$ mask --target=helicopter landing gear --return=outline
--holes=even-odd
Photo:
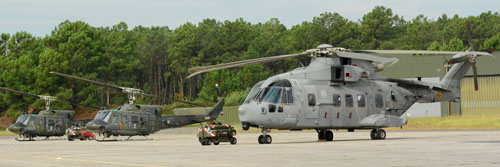
[[[334,137],[333,132],[329,130],[320,130],[316,129],[316,130],[318,134],[318,141],[332,141]]]
[[[30,135],[23,134],[21,135],[22,134],[18,135],[23,138],[22,139],[16,138],[14,139],[17,141],[34,141],[34,136]],[[28,138],[28,140],[25,139]]]
[[[370,134],[371,139],[374,140],[384,140],[386,138],[386,134],[385,130],[381,129],[373,129]]]
[[[262,132],[263,134],[258,137],[258,143],[261,144],[271,144],[272,142],[272,137],[266,133],[270,132],[270,130],[266,128],[262,128]]]

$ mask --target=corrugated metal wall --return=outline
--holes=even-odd
[[[229,124],[238,123],[240,122],[238,114],[238,107],[240,106],[228,106],[223,108],[223,115],[218,117],[217,121],[225,124]]]
[[[500,116],[500,76],[489,76],[485,77],[478,77],[478,83],[479,90],[475,92],[474,88],[473,77],[468,77],[461,79],[461,111],[463,116]]]

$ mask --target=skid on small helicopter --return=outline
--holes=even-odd
[[[267,57],[233,62],[215,65],[190,68],[190,77],[207,72],[217,70],[244,66],[252,64],[271,62],[295,57],[308,56],[312,57],[309,65],[305,67],[300,67],[288,72],[272,76],[255,84],[238,110],[243,129],[247,130],[251,127],[262,128],[262,134],[258,138],[258,144],[269,144],[273,141],[269,133],[271,129],[292,130],[315,129],[318,134],[318,140],[332,141],[334,137],[332,130],[347,129],[350,133],[357,129],[372,129],[369,136],[374,140],[382,140],[386,138],[385,127],[400,127],[407,124],[407,120],[401,117],[415,102],[426,103],[460,100],[460,80],[472,66],[474,77],[474,83],[477,91],[477,80],[476,57],[485,55],[492,56],[491,53],[474,51],[471,42],[470,24],[467,24],[470,49],[465,52],[441,51],[389,50],[352,50],[341,48],[335,48],[327,44],[320,45],[315,49],[311,49],[300,53]],[[376,73],[398,62],[398,58],[387,58],[374,56],[369,54],[408,54],[431,55],[455,55],[447,62],[454,65],[439,83],[432,83],[399,79],[377,77]]]
[[[119,90],[128,93],[128,103],[115,109],[109,110],[100,110],[92,121],[88,122],[85,127],[103,136],[103,139],[96,141],[103,141],[112,136],[128,136],[127,140],[134,136],[145,136],[167,128],[174,128],[197,123],[216,120],[223,109],[224,103],[224,99],[220,98],[216,105],[205,115],[193,115],[171,116],[162,116],[162,107],[159,105],[154,105],[134,104],[136,95],[142,95],[153,96],[143,93],[143,90],[132,88],[120,87],[104,83],[57,72],[49,72],[52,74],[68,78],[92,83],[97,85]],[[193,105],[197,105],[197,104],[176,100],[175,101],[186,103]]]
[[[46,110],[41,111],[37,114],[29,114],[25,112],[18,117],[15,123],[8,126],[7,129],[9,131],[18,134],[22,139],[15,138],[16,140],[21,141],[33,141],[35,137],[40,136],[48,138],[52,136],[61,136],[65,135],[66,129],[71,126],[83,125],[91,120],[74,120],[75,115],[75,111],[69,110],[53,110],[50,108],[51,102],[59,102],[68,103],[74,105],[78,105],[91,108],[100,109],[96,107],[90,106],[56,99],[56,97],[49,96],[37,95],[2,87],[0,87],[0,90],[20,94],[22,95],[36,97],[46,101]]]

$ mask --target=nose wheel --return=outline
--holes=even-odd
[[[261,144],[271,144],[272,142],[272,137],[266,133],[270,132],[270,130],[265,128],[262,128],[262,132],[263,134],[258,137],[258,143]]]

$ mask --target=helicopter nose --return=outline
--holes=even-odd
[[[253,116],[260,112],[255,108],[257,107],[247,104],[243,104],[238,108],[239,118],[241,121],[246,122],[253,122],[253,119],[258,119]]]
[[[16,133],[16,134],[21,132],[24,131],[24,127],[25,127],[24,125],[19,123],[14,123],[16,124],[11,124],[11,125],[7,127],[7,130],[11,132]]]
[[[238,113],[240,118],[246,114],[246,106],[244,103],[242,106],[241,104],[238,108]]]
[[[106,124],[104,124],[100,121],[93,120],[89,122],[84,126],[88,129],[94,131],[100,131],[104,130],[104,126],[105,128]]]

